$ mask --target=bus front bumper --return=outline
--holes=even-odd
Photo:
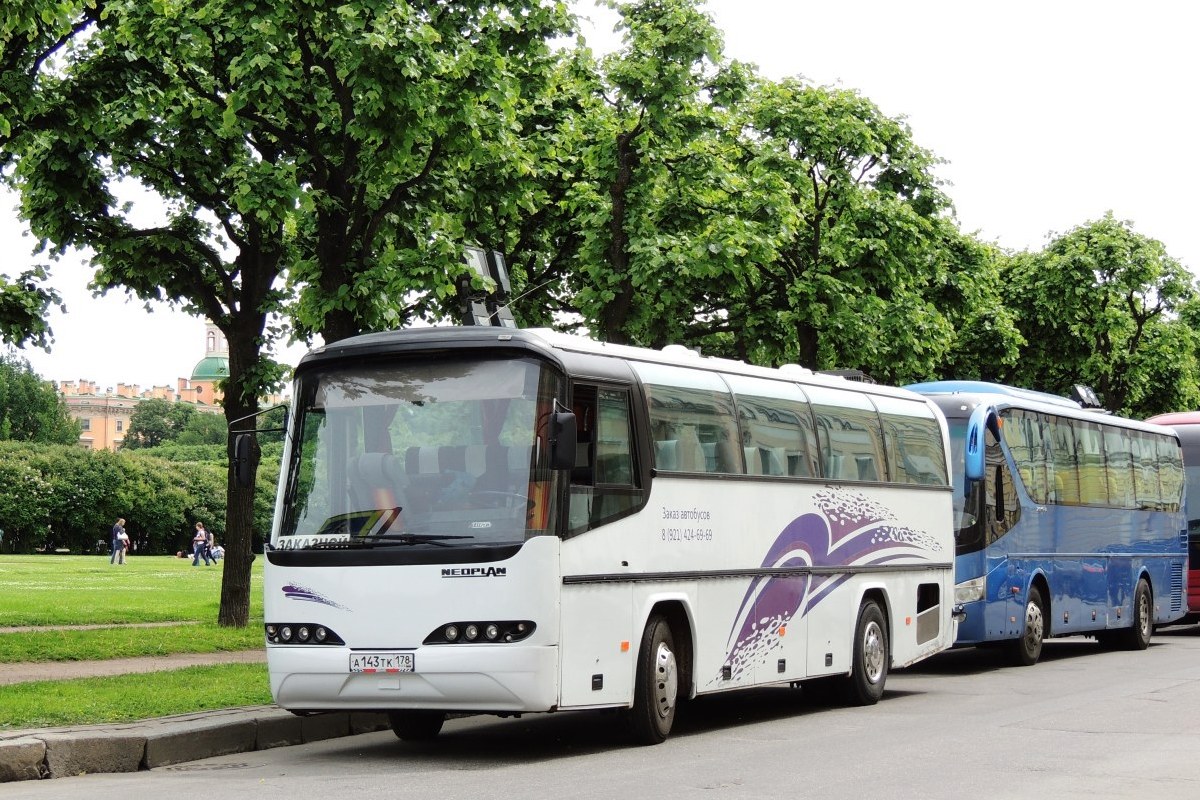
[[[478,645],[424,647],[415,649],[412,672],[349,672],[351,649],[344,647],[312,646],[268,646],[268,663],[272,695],[279,706],[292,711],[429,709],[442,711],[512,713],[554,710],[559,700],[557,647],[549,646]]]

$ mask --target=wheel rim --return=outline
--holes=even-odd
[[[1143,637],[1148,633],[1150,626],[1150,604],[1148,596],[1145,592],[1140,592],[1137,598],[1137,623],[1141,632]]]
[[[1034,653],[1040,646],[1044,632],[1044,620],[1041,607],[1037,603],[1031,602],[1026,606],[1024,642],[1029,653]]]
[[[886,657],[882,627],[876,622],[872,621],[865,627],[863,643],[863,664],[865,677],[872,684],[877,684],[883,679]]]
[[[676,702],[678,686],[678,673],[675,655],[665,642],[659,642],[655,656],[654,695],[655,708],[660,719],[665,720],[672,714]]]

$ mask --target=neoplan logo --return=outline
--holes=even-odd
[[[496,577],[506,577],[507,571],[506,567],[476,567],[472,568],[445,568],[440,571],[443,578],[473,578]]]

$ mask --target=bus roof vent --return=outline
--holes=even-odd
[[[779,367],[779,372],[785,375],[802,376],[810,376],[814,374],[813,371],[798,364],[788,363],[790,364],[784,364]]]

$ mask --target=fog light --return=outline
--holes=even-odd
[[[498,638],[499,634],[499,627],[494,623],[489,623],[485,629],[485,635],[487,639],[494,640]]]
[[[454,625],[448,625],[445,629],[444,635],[447,641],[451,641],[452,642],[457,640],[459,636],[459,629]]]
[[[325,628],[321,627],[317,627],[314,635],[316,640],[319,642],[324,642],[327,637],[327,632]]]
[[[298,629],[297,634],[298,639],[302,642],[308,641],[310,634],[309,629],[305,626],[303,626]]]
[[[277,629],[275,625],[267,625],[265,629],[268,637],[273,638],[277,635]]]
[[[477,626],[473,624],[469,624],[465,630],[465,638],[470,641],[474,640],[478,637],[479,631]]]
[[[290,626],[285,626],[280,629],[280,638],[284,641],[290,641],[292,638],[292,630]]]

